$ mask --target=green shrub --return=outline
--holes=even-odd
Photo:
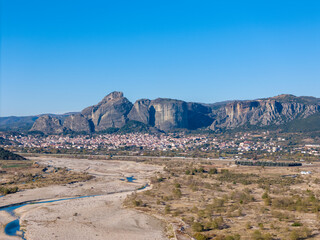
[[[262,199],[266,199],[269,198],[268,192],[264,192],[263,196],[262,194]]]
[[[207,240],[210,239],[206,236],[200,233],[196,233],[192,236],[197,240]]]
[[[172,194],[173,192],[173,194],[176,198],[180,198],[182,195],[181,190],[179,188],[173,189]]]
[[[165,214],[169,214],[171,210],[170,205],[166,205],[165,208]]]
[[[294,224],[293,222],[291,226],[298,227],[304,225],[302,223],[298,222],[294,222]]]
[[[215,168],[211,168],[208,173],[211,174],[217,174],[218,172],[219,171]]]
[[[192,230],[195,232],[201,232],[205,229],[204,228],[202,224],[198,222],[194,222],[192,225]]]
[[[272,240],[272,238],[271,234],[268,233],[266,234],[261,233],[259,230],[256,230],[252,233],[251,238],[253,240]]]
[[[14,187],[10,187],[12,188],[6,187],[0,187],[0,193],[3,195],[5,195],[18,192],[19,190],[20,189],[16,186]]]
[[[236,235],[228,235],[223,239],[228,240],[240,240],[241,238],[242,237],[238,234],[234,234]]]

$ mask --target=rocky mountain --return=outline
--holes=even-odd
[[[64,120],[63,126],[65,130],[70,130],[74,132],[84,132],[88,133],[93,131],[93,127],[90,121],[85,117],[81,114],[76,114],[68,117]]]
[[[45,133],[46,134],[58,134],[63,133],[63,127],[61,122],[62,121],[58,119],[50,116],[49,115],[46,115],[39,117],[35,122],[30,130],[30,131],[41,132]]]
[[[154,113],[151,112],[155,110],[150,109],[150,104],[151,100],[147,99],[140,99],[135,102],[131,110],[128,115],[128,118],[135,121],[141,122],[145,124],[151,125],[153,124],[154,126]],[[149,117],[152,116],[151,118]]]
[[[188,114],[187,112],[188,120],[188,129],[193,130],[209,126],[213,123],[214,119],[212,112],[214,111],[214,108],[206,105],[198,103],[194,103],[190,102],[192,103],[188,103]]]
[[[320,105],[318,99],[313,99],[302,97],[296,97],[292,95],[280,95],[278,96],[266,99],[260,99],[252,101],[236,101],[229,103],[215,111],[215,120],[209,128],[213,130],[220,129],[232,129],[247,125],[262,127],[273,125],[279,126],[287,123],[295,119],[305,119],[314,114],[320,112]]]
[[[128,116],[130,120],[140,121],[141,122],[157,128],[161,130],[167,131],[177,129],[195,129],[210,126],[213,120],[209,115],[211,114],[212,110],[211,108],[203,104],[195,103],[188,103],[183,101],[171,99],[161,98],[153,100],[145,99],[137,100],[135,103]]]
[[[320,99],[312,97],[298,97],[291,95],[281,95],[274,97],[262,99],[241,101],[229,101],[212,104],[207,104],[188,102],[173,99],[159,98],[154,100],[144,99],[137,100],[134,104],[124,97],[122,92],[112,92],[101,100],[98,104],[86,108],[80,113],[75,113],[63,118],[54,116],[42,116],[37,119],[32,126],[31,131],[40,131],[47,134],[58,134],[64,132],[114,132],[118,129],[123,129],[119,132],[128,132],[150,129],[158,131],[170,131],[180,129],[190,130],[203,129],[210,129],[213,131],[223,131],[227,129],[233,129],[253,127],[257,128],[276,127],[294,130],[294,128],[307,129],[304,127],[298,128],[308,122],[313,124],[313,129],[320,129]]]
[[[125,125],[128,120],[127,116],[131,109],[133,105],[128,99],[124,97],[122,92],[112,92],[104,98],[97,104],[84,109],[81,114],[86,117],[90,121],[93,123],[94,129],[96,131],[102,131],[112,127],[113,128],[120,128]]]
[[[187,115],[187,103],[179,100],[159,98],[154,100],[145,99],[141,99],[135,102],[128,116],[130,120],[140,121],[141,122],[157,128],[161,130],[167,131],[179,128],[188,128]]]
[[[38,118],[45,115],[49,115],[50,116],[58,119],[62,121],[62,123],[66,117],[77,113],[72,112],[71,113],[59,114],[44,114],[32,116],[20,116],[0,117],[0,131],[25,131],[30,129]]]
[[[186,102],[178,100],[170,99],[159,98],[151,101],[150,112],[151,113],[150,118],[151,118],[150,125],[165,131],[168,131],[181,128],[186,130],[188,127],[188,107]]]

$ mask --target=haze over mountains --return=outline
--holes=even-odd
[[[154,131],[172,131],[182,129],[188,130],[207,129],[214,131],[222,131],[228,129],[237,129],[241,128],[245,129],[275,127],[281,127],[297,131],[320,130],[320,99],[312,97],[298,97],[291,95],[281,95],[274,97],[263,99],[240,101],[230,101],[212,104],[206,104],[182,101],[173,99],[159,98],[154,100],[144,99],[137,100],[134,104],[124,97],[123,92],[112,92],[102,99],[98,104],[85,108],[79,113],[71,113],[63,115],[44,115],[37,117],[25,117],[25,123],[22,119],[20,125],[27,125],[34,121],[33,125],[30,131],[42,132],[46,134],[58,134],[66,132],[81,132],[86,133],[110,131],[110,129],[135,128],[138,132],[140,129]],[[9,118],[0,118],[0,126],[5,126],[10,130],[10,124],[16,126],[18,121],[9,122]],[[2,123],[7,120],[7,125]]]

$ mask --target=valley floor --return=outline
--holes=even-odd
[[[14,212],[20,219],[21,229],[25,230],[25,238],[29,240],[58,239],[88,239],[92,240],[109,239],[151,239],[160,240],[167,239],[165,232],[165,224],[159,220],[149,215],[138,212],[132,209],[123,208],[122,203],[126,196],[136,191],[139,187],[144,186],[148,183],[148,179],[156,172],[162,172],[162,167],[133,162],[120,161],[76,159],[43,157],[32,158],[30,159],[42,164],[50,165],[56,167],[65,167],[70,170],[80,172],[85,172],[96,177],[89,181],[24,190],[16,193],[7,195],[0,200],[0,207],[21,202],[48,199],[56,199],[72,197],[95,195],[92,197],[39,204],[30,204],[19,208]],[[4,211],[0,211],[0,224],[3,226],[14,218]],[[137,179],[132,183],[120,180],[126,177],[132,176]],[[0,235],[0,239],[22,239],[18,237],[8,237],[2,232]]]

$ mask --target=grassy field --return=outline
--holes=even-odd
[[[165,166],[165,173],[159,174],[151,179],[153,189],[140,193],[131,195],[125,202],[126,206],[133,207],[146,212],[164,217],[168,223],[173,224],[178,237],[191,236],[197,239],[223,239],[227,240],[246,239],[258,240],[269,239],[286,239],[290,240],[305,239],[319,239],[320,217],[320,191],[319,187],[320,179],[320,166],[315,164],[298,167],[274,167],[236,166],[232,162],[222,161],[202,161],[204,162],[174,160],[162,161],[152,160],[151,164],[160,164]],[[312,171],[311,175],[301,175],[300,171]]]
[[[23,169],[31,167],[33,163],[31,161],[21,160],[0,160],[0,167],[4,169],[7,168],[19,168]]]

